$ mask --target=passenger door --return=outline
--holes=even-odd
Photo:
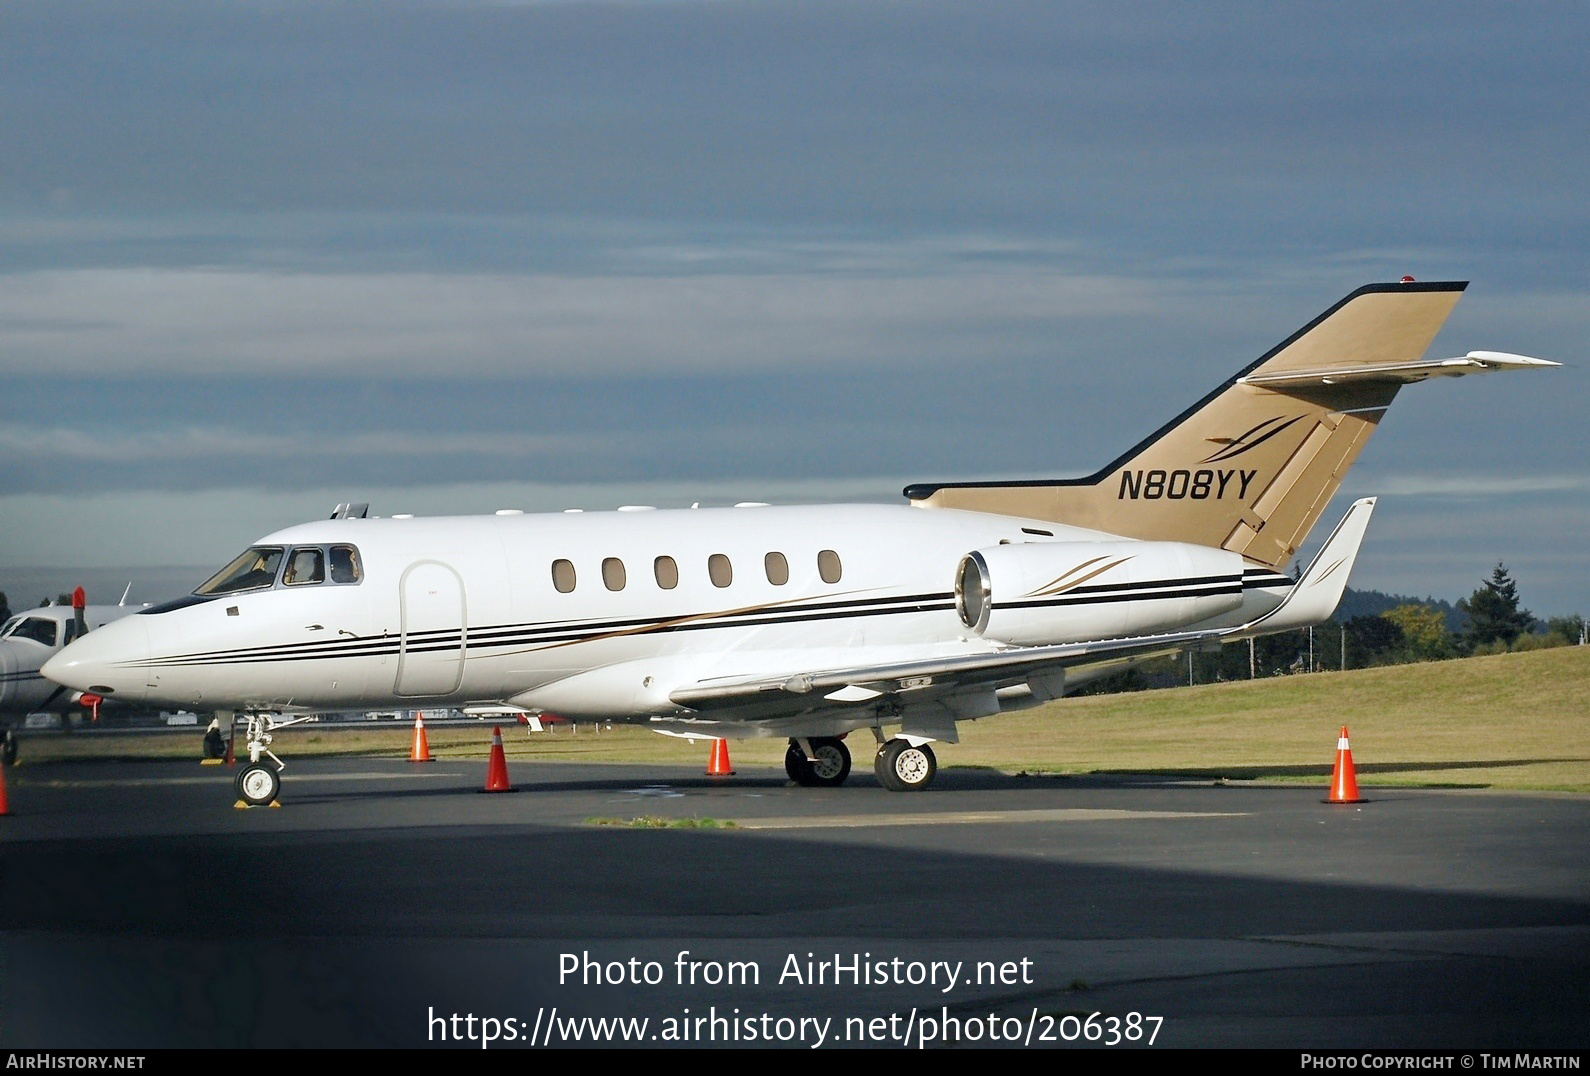
[[[467,603],[463,579],[453,567],[439,561],[427,560],[414,563],[404,571],[400,583],[401,635],[394,694],[405,697],[438,696],[450,694],[458,689],[462,681],[467,632]]]

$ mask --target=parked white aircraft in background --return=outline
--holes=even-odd
[[[0,628],[0,726],[5,727],[3,752],[6,763],[15,759],[16,743],[10,727],[16,719],[35,712],[62,713],[76,706],[93,707],[95,699],[83,699],[83,693],[45,679],[40,670],[44,663],[71,642],[88,631],[147,608],[146,604],[130,606],[124,603],[113,606],[88,606],[81,586],[74,592],[72,605],[48,605],[14,614]]]
[[[1283,572],[1401,385],[1431,377],[1557,364],[1487,351],[1432,362],[1420,358],[1465,285],[1408,282],[1362,287],[1097,474],[1069,481],[908,486],[909,506],[806,506],[525,515],[368,519],[362,506],[264,537],[188,597],[150,608],[79,640],[45,666],[45,676],[78,689],[125,701],[244,713],[251,763],[238,774],[239,795],[258,804],[276,797],[281,763],[269,750],[272,733],[313,710],[483,705],[645,724],[661,732],[709,737],[789,737],[788,772],[803,785],[839,785],[851,769],[844,734],[869,728],[879,744],[874,770],[890,790],[923,789],[936,773],[931,741],[957,742],[956,723],[1059,697],[1072,686],[1145,657],[1305,626],[1327,618],[1340,600],[1374,502],[1357,501],[1296,585]]]

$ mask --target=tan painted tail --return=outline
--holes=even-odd
[[[1479,351],[1463,359],[1420,361],[1466,286],[1464,282],[1372,284],[1357,290],[1118,459],[1087,478],[1038,482],[912,485],[904,493],[919,506],[964,509],[1055,521],[1137,538],[1190,542],[1239,552],[1258,563],[1278,568],[1294,556],[1402,385],[1418,379],[1506,367],[1506,362],[1489,363]]]

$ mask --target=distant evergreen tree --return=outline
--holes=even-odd
[[[6,594],[0,590],[0,624],[11,617],[11,612]]]
[[[1469,618],[1463,641],[1470,647],[1498,641],[1511,645],[1519,636],[1529,631],[1534,623],[1533,614],[1520,608],[1516,586],[1504,564],[1499,562],[1488,579],[1466,599],[1461,599],[1456,605]]]

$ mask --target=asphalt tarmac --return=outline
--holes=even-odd
[[[230,770],[191,763],[28,764],[7,772],[12,816],[0,819],[0,1043],[30,1047],[479,1045],[494,1019],[498,1050],[623,1038],[613,1024],[600,1037],[584,1017],[646,1018],[622,1032],[641,1047],[708,1038],[745,1045],[944,1045],[1100,1046],[1117,1033],[1130,1045],[1175,1046],[1573,1048],[1590,1039],[1590,798],[1459,790],[1370,789],[1362,806],[1324,806],[1323,789],[1123,778],[1028,778],[949,768],[926,794],[885,793],[862,764],[843,789],[790,787],[781,772],[751,767],[719,780],[682,767],[513,763],[513,794],[481,794],[485,762],[291,758],[279,809],[234,810]],[[591,821],[645,818],[732,820],[733,828],[637,828]]]

